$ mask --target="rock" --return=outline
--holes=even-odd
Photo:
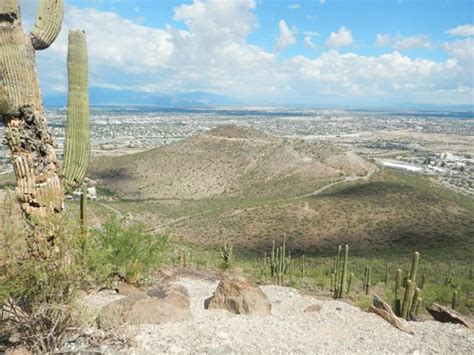
[[[148,290],[146,294],[150,297],[154,298],[165,299],[169,302],[177,307],[182,308],[190,308],[190,296],[188,292],[185,287],[178,285],[167,285],[158,287]]]
[[[406,322],[402,319],[396,316],[393,312],[390,306],[377,295],[374,293],[372,303],[369,308],[369,312],[373,313],[379,316],[396,328],[400,330],[408,333],[413,335],[413,332]]]
[[[220,282],[213,296],[205,301],[205,309],[225,309],[235,314],[270,315],[271,313],[271,304],[268,298],[259,287],[251,283],[243,277],[228,277]]]
[[[473,325],[465,318],[461,314],[454,310],[448,307],[443,306],[436,303],[432,303],[425,308],[432,316],[435,320],[444,323],[451,323],[460,324],[470,329],[474,329]]]
[[[26,349],[21,347],[17,347],[19,348],[8,349],[6,350],[5,355],[28,355],[33,354],[33,353]]]
[[[127,296],[146,296],[145,292],[133,286],[123,282],[119,281],[118,283],[117,281],[117,291],[120,295]]]
[[[134,295],[115,301],[107,305],[100,310],[97,320],[100,327],[104,328],[120,326],[124,324],[160,324],[184,320],[190,317],[189,300],[189,294],[185,288],[180,286],[170,286],[151,290],[147,293]]]
[[[321,309],[321,305],[317,304],[312,304],[314,305],[311,305],[304,310],[304,313],[315,313],[320,311]]]

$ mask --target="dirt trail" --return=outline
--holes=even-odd
[[[183,278],[175,282],[187,288],[191,296],[191,318],[181,322],[158,325],[129,326],[128,334],[133,334],[134,347],[121,350],[128,354],[179,353],[183,354],[196,353],[219,354],[278,354],[282,353],[305,354],[313,353],[324,354],[352,354],[356,353],[373,354],[435,354],[472,354],[474,349],[474,333],[459,325],[438,323],[434,321],[409,322],[415,334],[411,335],[397,330],[376,315],[367,313],[344,302],[331,300],[320,300],[301,294],[297,289],[275,286],[265,286],[261,287],[272,303],[272,316],[253,316],[237,315],[221,310],[204,310],[204,299],[210,297],[217,285],[217,281]],[[305,308],[316,303],[321,306],[321,311],[313,313],[304,313]]]

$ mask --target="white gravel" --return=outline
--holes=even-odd
[[[410,323],[414,331],[414,335],[403,333],[375,315],[364,312],[357,308],[343,302],[318,300],[301,294],[295,289],[276,286],[261,286],[272,303],[272,316],[255,316],[235,315],[222,310],[205,310],[203,305],[206,298],[210,297],[217,286],[217,282],[213,282],[186,278],[175,282],[187,288],[191,296],[191,304],[192,318],[182,322],[160,325],[144,325],[131,327],[130,331],[134,336],[134,346],[123,351],[128,354],[192,353],[227,354],[237,353],[254,354],[304,354],[308,353],[329,354],[393,354],[474,354],[474,332],[458,325],[440,323],[433,321]],[[315,313],[304,313],[305,308],[315,303],[321,304],[322,309]]]

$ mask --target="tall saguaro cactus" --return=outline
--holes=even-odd
[[[67,192],[70,192],[82,183],[86,172],[90,154],[90,134],[89,111],[88,82],[87,47],[84,32],[80,31],[71,31],[69,35],[68,58],[68,71],[69,87],[66,136],[64,155],[64,167],[62,173],[63,184]]]
[[[69,75],[71,94],[79,96],[79,100],[69,96],[69,103],[72,108],[68,109],[68,122],[66,152],[74,152],[76,145],[81,153],[69,153],[73,158],[65,162],[67,166],[62,174],[60,164],[57,159],[53,147],[53,140],[47,124],[42,101],[35,60],[35,50],[47,49],[55,40],[61,29],[64,10],[63,0],[40,0],[38,14],[34,28],[30,34],[25,33],[21,23],[20,12],[17,0],[0,0],[0,114],[5,127],[5,142],[9,146],[17,183],[17,194],[23,213],[32,226],[43,225],[50,215],[62,211],[65,187],[70,190],[82,182],[89,157],[89,115],[87,105],[87,55],[85,51],[85,36],[83,32],[73,32],[70,36],[68,67],[76,69],[75,74]],[[38,228],[44,232],[33,233],[37,242],[51,242],[55,237],[45,228]],[[78,61],[74,66],[72,56],[77,55]],[[79,165],[79,169],[72,166]]]

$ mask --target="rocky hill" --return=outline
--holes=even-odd
[[[227,125],[170,145],[135,154],[116,157],[101,157],[92,162],[89,172],[90,176],[122,198],[139,199],[197,199],[217,197],[243,197],[248,198],[287,197],[307,194],[330,182],[344,179],[351,176],[365,176],[374,166],[355,154],[325,143],[273,137],[249,128]]]

